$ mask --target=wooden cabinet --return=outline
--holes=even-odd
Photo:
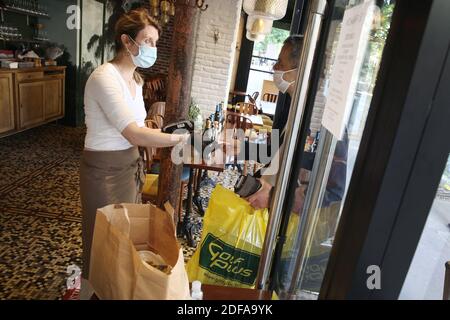
[[[0,69],[0,137],[8,135],[44,124],[64,117],[65,67],[44,67],[42,68],[20,69],[12,70]]]
[[[37,82],[21,83],[19,85],[19,116],[20,130],[36,124],[44,122],[44,93],[45,83],[42,81],[35,81]]]
[[[63,94],[62,85],[62,79],[56,79],[54,80],[49,80],[45,81],[44,88],[44,117],[46,121],[52,119],[57,118],[62,115],[62,98]]]
[[[21,82],[25,80],[40,79],[44,78],[43,77],[43,72],[27,72],[23,73],[18,73],[17,76],[17,82]]]
[[[15,129],[15,113],[14,102],[13,85],[13,81],[12,74],[0,74],[0,134],[6,133]]]

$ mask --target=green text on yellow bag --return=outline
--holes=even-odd
[[[201,241],[194,255],[187,265],[188,276],[190,281],[199,280],[203,283],[209,284],[249,288],[254,287],[266,230],[268,217],[268,210],[256,210],[246,201],[230,190],[218,185],[213,191],[204,218],[203,232]]]

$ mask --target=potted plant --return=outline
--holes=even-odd
[[[191,101],[189,108],[188,117],[189,121],[190,120],[194,123],[194,127],[196,130],[199,129],[201,130],[203,127],[203,120],[199,106],[198,106],[192,98]]]

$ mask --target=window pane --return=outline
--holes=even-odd
[[[247,88],[246,92],[250,94],[256,92],[260,93],[258,100],[260,100],[265,93],[271,93],[278,94],[278,90],[273,83],[273,67],[277,60],[285,39],[289,36],[289,32],[290,31],[276,28],[272,28],[271,34],[265,37],[264,41],[255,43],[252,54],[251,69],[249,75]]]
[[[277,60],[264,57],[260,56],[254,56],[252,57],[251,66],[251,70],[257,70],[265,72],[272,74],[273,72],[273,68]]]
[[[284,40],[289,36],[289,32],[290,31],[276,28],[272,28],[271,33],[265,37],[264,41],[259,42],[254,44],[253,55],[256,56],[260,56],[277,60],[282,47]]]

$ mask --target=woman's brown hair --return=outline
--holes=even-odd
[[[140,7],[142,8],[135,9],[123,14],[116,23],[115,28],[115,39],[114,37],[116,55],[124,49],[124,47],[121,38],[123,34],[129,35],[133,40],[135,40],[139,32],[149,25],[155,27],[158,31],[159,36],[162,31],[161,27],[157,21],[151,16],[146,8]],[[137,83],[142,84],[143,82],[142,78],[137,71],[134,74],[134,78]]]

